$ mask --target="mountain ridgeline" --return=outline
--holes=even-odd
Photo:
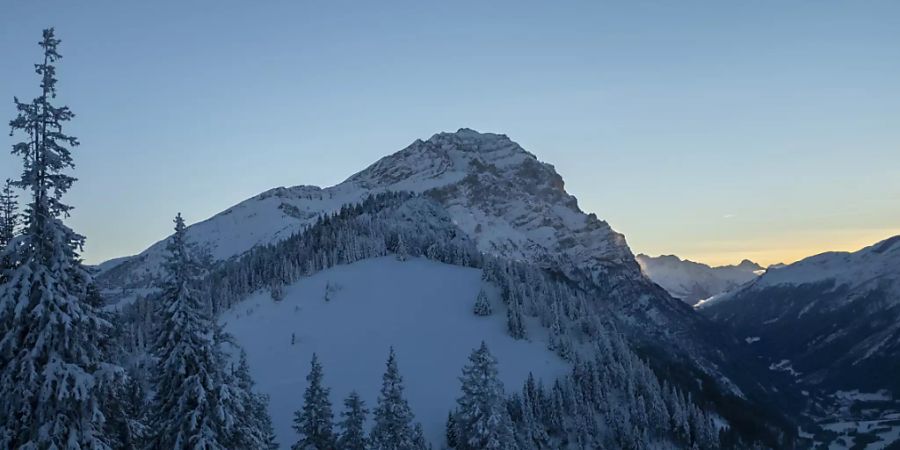
[[[727,326],[748,342],[746,346],[775,369],[789,368],[796,382],[811,390],[876,392],[882,389],[900,393],[900,267],[900,236],[896,236],[855,252],[830,252],[810,257],[790,265],[771,269],[756,280],[739,289],[699,304],[699,312]]]
[[[683,260],[673,255],[665,255],[657,257],[653,257],[642,254],[637,254],[636,259],[647,276],[662,287],[674,297],[678,298],[693,306],[702,300],[733,289],[756,278],[765,269],[750,260],[743,260],[740,264],[714,267],[688,260]]]

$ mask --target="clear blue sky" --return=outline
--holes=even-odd
[[[89,263],[136,252],[169,233],[173,214],[181,210],[189,221],[199,221],[265,189],[281,185],[331,185],[418,138],[463,127],[506,134],[559,170],[585,210],[595,212],[625,234],[635,252],[671,253],[710,263],[736,262],[746,256],[767,264],[830,249],[852,249],[900,232],[900,1],[795,1],[448,2],[240,1],[8,1],[0,14],[0,112],[5,121],[13,115],[12,95],[33,98],[37,81],[30,65],[38,59],[40,29],[53,24],[61,39],[60,96],[79,115],[68,130],[82,139],[76,155],[78,182],[66,199],[77,207],[70,224],[89,238],[85,256]],[[18,174],[19,163],[4,151],[0,157],[0,178]],[[14,141],[3,133],[0,142],[7,148]]]

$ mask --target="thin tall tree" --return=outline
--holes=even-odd
[[[175,217],[175,233],[168,242],[169,255],[166,264],[169,276],[163,287],[159,320],[160,324],[154,352],[158,362],[155,373],[156,393],[152,426],[151,447],[163,449],[185,449],[221,450],[235,448],[239,441],[240,417],[245,413],[243,399],[224,370],[225,359],[219,348],[218,326],[211,318],[194,291],[193,284],[197,274],[197,266],[189,251],[185,235],[185,224],[180,214]]]
[[[13,189],[12,179],[7,179],[0,194],[0,249],[3,249],[13,238],[18,224],[17,201],[18,197]]]
[[[333,431],[333,416],[331,404],[329,397],[330,391],[323,383],[323,370],[316,354],[314,353],[311,362],[311,370],[307,377],[308,384],[304,394],[304,404],[301,410],[295,412],[294,428],[301,437],[292,447],[293,450],[332,450],[335,446],[335,437]]]
[[[30,192],[31,199],[24,213],[24,227],[21,238],[6,247],[3,254],[15,263],[3,269],[4,282],[0,287],[0,448],[66,448],[107,449],[111,441],[106,434],[101,397],[105,382],[114,379],[122,370],[102,360],[101,342],[110,326],[86,299],[90,290],[91,280],[78,255],[85,239],[62,223],[72,207],[62,202],[62,197],[76,179],[64,173],[74,165],[70,149],[78,145],[77,139],[64,133],[63,125],[74,117],[68,106],[54,106],[57,80],[55,63],[62,57],[58,52],[59,41],[52,28],[44,30],[40,44],[44,58],[34,69],[41,78],[41,94],[30,102],[15,101],[17,115],[10,123],[12,134],[24,135],[24,139],[13,145],[12,153],[23,159],[22,176],[11,184]]]

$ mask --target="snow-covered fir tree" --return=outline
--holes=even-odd
[[[335,447],[335,438],[333,428],[333,415],[329,395],[331,390],[323,385],[323,370],[316,354],[314,353],[311,362],[311,369],[306,379],[308,384],[303,396],[304,402],[302,409],[295,412],[294,429],[300,436],[299,440],[292,446],[292,450],[329,450]]]
[[[458,444],[458,431],[455,417],[456,415],[456,411],[449,411],[448,416],[445,427],[445,437],[446,443],[449,448],[456,448]]]
[[[4,183],[2,191],[0,189],[0,249],[2,249],[11,241],[15,234],[16,228],[18,224],[17,201],[18,197],[13,189],[12,180],[8,179]]]
[[[175,232],[168,244],[169,255],[166,264],[169,274],[160,299],[158,336],[154,348],[157,365],[155,369],[155,398],[153,408],[151,447],[165,449],[195,449],[212,450],[241,448],[238,434],[244,409],[243,397],[231,378],[224,370],[225,358],[219,347],[218,327],[200,302],[192,286],[197,270],[186,241],[184,221],[179,213],[175,219]]]
[[[526,335],[525,326],[520,304],[517,299],[513,298],[508,304],[507,317],[507,330],[509,335],[515,339],[525,339]]]
[[[544,416],[544,412],[542,409],[542,400],[539,395],[539,388],[532,373],[529,374],[521,393],[519,409],[520,415],[518,419],[522,425],[522,432],[518,434],[520,448],[549,448],[550,439],[544,427],[540,425],[540,421]]]
[[[413,448],[417,449],[426,450],[430,450],[431,446],[425,437],[424,433],[424,429],[421,423],[416,423],[413,429],[412,437],[413,443]]]
[[[241,448],[257,448],[261,450],[277,450],[279,446],[276,440],[273,425],[268,412],[268,395],[254,392],[254,383],[250,374],[249,367],[245,353],[241,351],[238,365],[234,371],[234,379],[239,392],[243,397],[245,414],[240,417],[238,432],[238,438],[241,443]]]
[[[470,355],[468,364],[463,368],[462,382],[462,394],[457,401],[458,406],[455,420],[457,431],[457,450],[508,450],[517,449],[513,426],[507,409],[506,398],[502,384],[498,378],[495,358],[490,353],[483,341],[481,346]]]
[[[480,289],[475,302],[473,309],[474,314],[480,316],[486,316],[491,315],[493,311],[490,302],[486,293],[484,289]]]
[[[141,450],[145,448],[148,429],[146,424],[147,420],[148,407],[145,391],[139,379],[129,376],[124,383],[115,384],[116,389],[112,392],[107,404],[108,427],[112,446],[119,450]]]
[[[356,391],[352,391],[344,401],[344,411],[341,413],[342,419],[338,425],[340,431],[338,436],[336,450],[366,450],[368,447],[368,440],[365,434],[365,426],[366,416],[368,412],[365,406],[364,402]]]
[[[396,258],[400,261],[404,261],[408,258],[409,254],[409,250],[403,237],[403,234],[398,234],[397,238],[396,249],[395,247]]]
[[[416,444],[413,421],[414,416],[403,394],[403,386],[402,377],[399,372],[394,351],[392,347],[386,365],[386,371],[383,377],[383,383],[374,413],[374,426],[370,435],[371,450],[423,450]]]
[[[53,28],[44,30],[42,40],[43,60],[34,67],[41,80],[41,95],[29,102],[15,101],[17,115],[10,123],[12,130],[25,136],[25,140],[14,144],[12,153],[25,161],[22,176],[12,184],[31,193],[31,200],[24,213],[24,228],[21,236],[3,249],[3,259],[14,263],[4,265],[0,290],[0,448],[19,449],[105,449],[111,446],[101,397],[119,377],[121,369],[103,361],[102,347],[110,324],[101,317],[88,299],[91,278],[81,263],[79,255],[84,239],[62,223],[72,207],[62,203],[62,197],[76,179],[63,172],[74,167],[70,148],[78,145],[77,139],[64,133],[62,126],[74,116],[67,106],[53,106],[57,84],[55,63],[61,58]]]

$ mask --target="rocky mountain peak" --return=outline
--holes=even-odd
[[[527,174],[537,167],[557,177],[561,188],[561,180],[551,166],[538,162],[536,157],[503,134],[483,133],[464,128],[452,133],[444,132],[435,134],[427,140],[417,140],[402,150],[381,159],[362,171],[350,177],[345,183],[353,183],[367,189],[387,189],[420,192],[458,182],[473,174],[488,172],[508,178],[521,172]]]

